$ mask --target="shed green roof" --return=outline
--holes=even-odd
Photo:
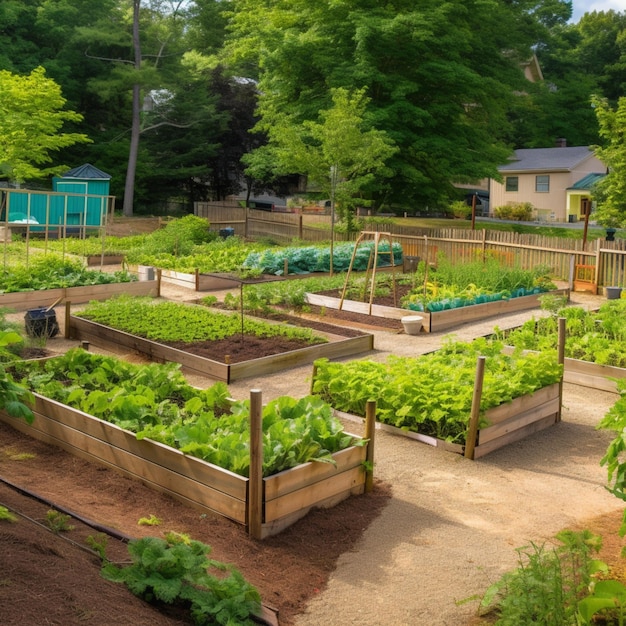
[[[110,180],[111,176],[88,163],[77,167],[63,174],[62,178],[68,178],[94,180]]]

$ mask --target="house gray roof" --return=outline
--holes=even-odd
[[[499,172],[564,171],[570,171],[594,154],[592,150],[587,146],[579,146],[577,147],[564,147],[529,149],[519,149],[515,151],[509,163],[498,168]]]
[[[607,175],[603,173],[591,173],[588,174],[568,188],[572,190],[590,190],[593,185],[598,181],[605,177]]]
[[[111,176],[88,163],[77,167],[63,174],[63,178],[87,179],[92,180],[110,180]]]

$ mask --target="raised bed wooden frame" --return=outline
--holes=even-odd
[[[162,280],[167,283],[201,292],[240,288],[241,280],[228,273],[202,273],[198,270],[193,273],[180,272],[172,270],[160,269]],[[265,275],[271,280],[296,280],[305,278],[330,276],[329,273],[316,272],[307,274],[289,274],[285,276]],[[400,264],[396,266],[385,266],[377,268],[377,272],[389,272],[402,267]]]
[[[20,431],[44,442],[55,445],[79,457],[104,465],[202,511],[217,513],[247,527],[250,523],[249,479],[181,452],[170,447],[147,439],[137,440],[133,433],[35,393],[34,421],[31,425],[10,416],[4,411],[0,411],[0,419]],[[260,488],[262,499],[260,509],[260,538],[276,534],[302,517],[314,507],[329,507],[350,496],[364,493],[366,481],[365,461],[368,454],[368,444],[345,449],[333,455],[336,464],[311,462],[263,479]]]
[[[341,309],[347,311],[399,320],[403,317],[410,315],[418,315],[423,317],[423,332],[436,332],[445,330],[468,322],[485,319],[491,317],[539,307],[540,303],[539,298],[544,295],[566,295],[569,301],[570,289],[559,289],[543,293],[463,307],[436,312],[421,312],[393,307],[372,304],[370,314],[370,303],[351,300],[344,300]],[[311,293],[306,293],[305,298],[307,303],[331,309],[339,310],[340,298]]]
[[[66,335],[70,338],[88,342],[104,348],[130,349],[145,355],[155,362],[173,362],[180,363],[184,372],[204,376],[227,383],[250,376],[265,375],[311,363],[319,358],[341,358],[373,350],[373,335],[365,334],[350,338],[319,332],[329,339],[328,343],[311,346],[283,353],[231,364],[223,363],[174,348],[71,315],[67,315]]]
[[[561,392],[559,383],[555,383],[531,394],[519,397],[510,402],[488,410],[484,416],[490,425],[477,431],[477,442],[474,448],[473,458],[477,459],[498,449],[549,427],[560,420]],[[376,422],[376,429],[413,439],[444,450],[464,455],[466,451],[465,445],[452,443],[433,437],[395,427],[381,422]],[[364,418],[337,411],[336,415],[341,418],[363,422]]]
[[[68,302],[75,304],[85,303],[94,300],[102,300],[121,295],[158,297],[160,293],[160,281],[157,279],[149,281],[137,281],[125,283],[116,283],[82,286],[0,294],[0,306],[16,310],[25,310],[45,306],[49,306],[53,303]]]

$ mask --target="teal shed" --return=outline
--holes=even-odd
[[[90,164],[85,164],[67,172],[62,176],[53,178],[53,192],[25,190],[8,190],[0,192],[1,221],[10,223],[20,223],[39,224],[30,228],[32,232],[63,226],[67,232],[79,231],[84,232],[90,227],[100,227],[106,225],[108,212],[112,209],[114,198],[108,194],[111,176]]]

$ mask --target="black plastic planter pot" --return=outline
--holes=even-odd
[[[59,326],[56,317],[55,311],[44,307],[28,310],[25,315],[25,329],[28,336],[34,338],[55,337],[59,332]]]

